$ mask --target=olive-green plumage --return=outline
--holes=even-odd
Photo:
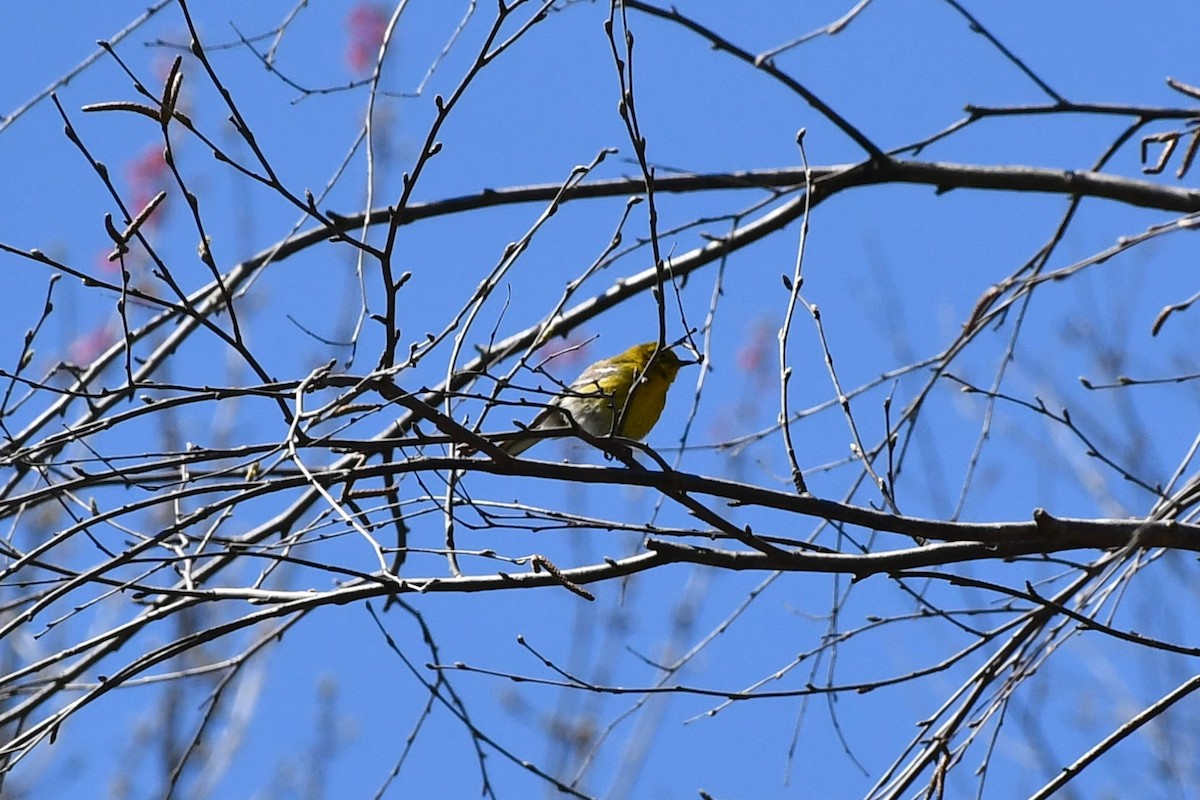
[[[529,426],[530,431],[572,427],[565,415],[583,430],[594,436],[616,435],[635,440],[642,440],[657,423],[665,406],[667,392],[681,367],[692,362],[681,361],[672,350],[660,347],[655,341],[634,346],[619,354],[592,364],[561,394],[539,413]],[[539,441],[538,436],[510,439],[499,446],[509,455],[518,455]]]

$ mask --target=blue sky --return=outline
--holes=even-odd
[[[516,642],[519,635],[559,666],[601,683],[648,687],[660,675],[647,661],[669,661],[724,623],[749,596],[756,598],[679,677],[686,685],[740,691],[818,645],[834,598],[847,595],[837,629],[912,610],[912,600],[881,575],[861,583],[818,575],[767,576],[678,566],[597,589],[593,605],[558,589],[410,598],[437,635],[440,661],[529,676],[556,677]],[[981,295],[1036,253],[1067,206],[1064,197],[882,185],[845,191],[814,210],[805,253],[805,299],[819,306],[840,379],[846,389],[938,351],[956,336]],[[704,717],[720,701],[679,695],[653,701],[639,720],[616,726],[584,787],[597,796],[660,797],[824,797],[862,794],[955,683],[951,676],[860,696],[743,702]],[[1179,235],[1161,238],[1072,280],[1043,287],[1029,309],[1003,390],[1016,398],[1069,407],[1082,428],[1132,472],[1165,482],[1195,435],[1196,393],[1158,386],[1117,395],[1085,392],[1076,379],[1174,375],[1194,368],[1195,322],[1183,314],[1154,339],[1148,330],[1161,307],[1192,295],[1194,252]],[[369,796],[383,784],[426,698],[361,604],[315,610],[246,669],[234,709],[250,715],[211,796],[301,797],[316,753],[328,759],[322,785],[329,796]],[[550,16],[484,72],[449,119],[413,197],[418,203],[525,184],[555,184],[611,146],[595,180],[638,174],[620,118],[603,4],[576,3]],[[927,137],[962,118],[964,106],[1044,105],[1048,98],[947,5],[874,2],[849,28],[780,55],[777,63],[887,150]],[[639,115],[659,174],[795,167],[798,128],[816,167],[856,162],[863,153],[785,87],[667,23],[631,12]],[[1058,93],[1075,102],[1188,105],[1164,80],[1198,83],[1193,52],[1200,9],[1182,1],[1156,5],[1154,18],[1126,3],[1008,3],[970,9]],[[734,256],[725,267],[706,377],[681,469],[786,489],[786,465],[776,436],[733,459],[706,446],[770,427],[778,410],[773,344],[788,296],[779,276],[792,271],[800,231],[796,225]],[[1004,797],[1032,791],[1112,727],[1117,716],[1169,689],[1180,663],[1077,637],[1043,668],[1000,737],[987,790]],[[287,3],[193,4],[214,65],[288,188],[320,193],[351,149],[366,109],[365,87],[300,97],[236,41],[273,28],[292,10]],[[39,250],[106,281],[104,213],[117,213],[104,187],[68,139],[54,105],[44,100],[0,131],[0,243]],[[1062,516],[1142,514],[1152,499],[1088,457],[1084,446],[1027,409],[1001,402],[960,516],[979,521],[1027,520],[1036,505]],[[344,346],[359,303],[352,250],[332,242],[271,265],[239,305],[250,343],[272,376],[296,380],[332,358],[359,375],[373,366],[382,336],[368,321],[353,365]],[[29,797],[61,796],[130,781],[132,796],[159,796],[155,715],[171,700],[192,720],[206,689],[173,698],[162,684],[114,692],[67,723],[57,744],[40,747],[13,777]],[[504,251],[544,210],[532,203],[451,215],[401,229],[397,265],[414,276],[399,296],[402,346],[442,328]],[[480,9],[420,97],[410,95],[462,16],[464,4],[413,2],[382,80],[376,207],[394,202],[433,117],[433,94],[449,95],[469,64],[493,8]],[[467,336],[470,347],[534,325],[607,245],[625,207],[622,197],[565,204],[534,238]],[[0,21],[0,119],[72,68],[142,12],[144,3],[15,4]],[[923,151],[920,159],[972,164],[1089,169],[1127,120],[1048,115],[983,121]],[[635,702],[452,672],[478,726],[545,770],[572,773],[544,730],[555,715],[604,727]],[[177,161],[200,205],[218,265],[226,269],[286,237],[300,212],[216,162],[198,141],[177,134]],[[929,401],[896,493],[907,515],[942,518],[953,512],[982,423],[983,401],[942,386]],[[128,198],[141,190],[133,165],[162,149],[157,125],[133,114],[81,112],[85,105],[137,97],[113,59],[102,57],[57,92],[73,125]],[[923,621],[889,626],[845,644],[834,667],[809,657],[765,688],[876,680],[934,661],[967,643],[955,628]],[[667,527],[694,524],[683,510],[647,491],[467,475],[471,496]],[[304,87],[342,87],[358,77],[348,66],[348,3],[304,6],[278,46],[279,72]],[[838,18],[851,3],[686,2],[679,9],[756,53]],[[388,796],[475,796],[481,782],[468,735],[441,709],[420,730],[413,753]],[[37,341],[37,375],[115,331],[115,297],[68,278],[55,288],[55,312]],[[641,537],[609,531],[524,533],[460,529],[459,546],[517,556],[542,551],[571,566],[635,552]],[[280,441],[287,424],[270,405],[245,401],[180,412],[176,436],[203,445]],[[1173,215],[1087,199],[1049,267],[1066,267]],[[847,494],[854,468],[812,469],[848,458],[847,423],[835,405],[793,426],[813,493],[836,500]],[[715,220],[661,240],[676,255],[728,230],[727,218],[765,195],[751,191],[658,195],[662,231],[704,216]],[[0,367],[11,370],[47,295],[48,269],[0,252],[9,297],[0,344]],[[171,5],[118,45],[119,55],[155,89],[187,28]],[[1121,622],[1178,640],[1196,632],[1155,612],[1195,567],[1173,556],[1156,565],[1161,583],[1131,586]],[[566,372],[656,334],[654,302],[642,296],[575,333],[598,337]],[[834,396],[812,319],[801,309],[791,336],[793,409],[815,407]],[[194,227],[175,193],[153,237],[186,290],[206,284]],[[254,383],[244,364],[203,334],[180,350],[171,381]],[[232,155],[248,160],[210,83],[188,58],[182,92],[189,115]],[[853,408],[865,441],[884,435],[883,399],[894,391],[896,413],[926,380],[919,372],[856,396]],[[711,265],[685,282],[668,321],[672,338],[707,318],[719,273]],[[1015,319],[980,337],[951,372],[986,387],[1002,362]],[[650,444],[675,455],[701,371],[684,372]],[[366,169],[361,150],[320,207],[349,216],[363,209]],[[728,518],[780,536],[807,538],[815,521],[733,508]],[[344,534],[307,552],[354,570],[373,568],[361,539]],[[416,666],[433,660],[408,615],[393,609],[381,619]],[[410,481],[412,544],[440,547],[441,523]],[[503,797],[543,790],[521,769],[492,754],[487,762]],[[583,283],[580,300],[650,265],[643,248]],[[984,563],[961,572],[1018,587],[1052,568]],[[1113,776],[1137,767],[1144,740],[1080,785],[1086,796],[1113,789]],[[39,649],[124,613],[116,602],[27,646]],[[989,604],[995,597],[934,583],[921,587],[946,608]],[[445,377],[448,347],[403,376],[412,391]],[[159,442],[144,428],[144,440],[98,437],[113,452],[151,452]],[[554,443],[530,455],[604,463],[597,454]],[[1140,176],[1136,142],[1112,160],[1112,174]],[[329,588],[330,575],[295,568],[290,588]],[[1049,757],[1021,725],[1025,708],[1054,747]],[[768,346],[764,372],[743,369],[755,342]],[[244,531],[272,510],[265,502],[230,523]],[[631,214],[626,242],[646,233],[645,206]],[[526,414],[507,408],[489,417],[493,431]],[[408,567],[444,571],[441,558],[413,556]],[[639,747],[646,753],[637,772],[621,772]],[[135,642],[145,648],[170,638],[167,629]],[[851,498],[862,506],[879,500],[864,489]],[[22,424],[37,408],[31,403],[9,421]],[[953,791],[973,792],[965,769]]]

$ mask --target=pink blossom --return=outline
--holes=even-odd
[[[360,3],[348,14],[347,23],[350,35],[347,51],[347,60],[351,71],[358,73],[369,71],[375,62],[376,56],[383,41],[389,19],[386,9],[382,6],[370,3]]]

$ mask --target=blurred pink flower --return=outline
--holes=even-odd
[[[558,353],[550,363],[554,371],[560,373],[560,378],[569,379],[573,368],[581,372],[589,362],[588,349],[591,343],[588,339],[572,335],[550,347],[546,347],[541,355],[548,355],[552,353]]]
[[[379,48],[382,43],[389,19],[387,11],[384,7],[371,3],[360,3],[351,10],[346,21],[350,34],[347,52],[347,59],[350,69],[357,74],[369,71],[374,65]]]
[[[96,359],[99,355],[116,341],[117,333],[116,327],[111,321],[100,325],[76,338],[68,345],[68,355],[71,362],[78,365],[87,365]]]
[[[747,341],[737,353],[736,360],[739,369],[750,374],[759,380],[763,379],[770,368],[769,360],[771,353],[774,336],[771,327],[764,321],[760,320],[753,328]]]
[[[162,146],[151,144],[144,148],[140,154],[126,165],[126,178],[132,191],[131,210],[133,214],[139,213],[157,193],[167,189],[169,185],[169,175],[165,161]],[[160,222],[166,202],[163,202],[144,223],[143,228],[153,228]]]
[[[115,259],[110,260],[109,256],[113,251],[114,247],[110,246],[97,253],[96,258],[95,273],[102,275],[109,275],[117,273],[120,268],[120,261]]]

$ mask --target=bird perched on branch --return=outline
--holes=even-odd
[[[537,431],[561,429],[565,432],[575,426],[594,436],[615,435],[634,440],[642,440],[658,421],[664,408],[667,393],[681,367],[698,362],[681,360],[670,348],[662,347],[655,341],[633,346],[619,354],[594,363],[587,369],[534,418],[526,430]],[[500,444],[500,449],[510,456],[517,456],[545,437],[517,436]]]

